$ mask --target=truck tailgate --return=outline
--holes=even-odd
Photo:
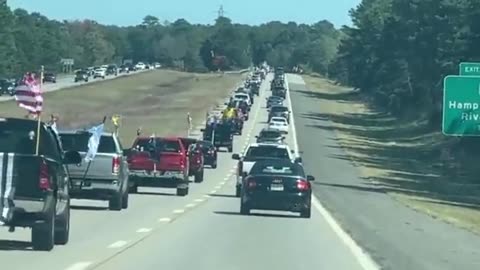
[[[114,180],[118,178],[117,174],[113,174],[112,168],[113,158],[117,156],[117,154],[105,153],[97,153],[95,157],[91,162],[90,167],[88,167],[88,162],[84,160],[85,152],[79,152],[82,157],[82,163],[75,165],[68,165],[69,172],[72,179],[83,179],[86,172],[86,179],[94,179],[103,180],[101,179],[110,180]]]
[[[158,159],[160,161],[155,161],[151,159],[148,152],[138,152],[131,156],[128,160],[130,170],[137,170],[154,171],[155,168],[158,171],[179,170],[183,170],[182,165],[185,166],[184,157],[181,153],[160,153]]]

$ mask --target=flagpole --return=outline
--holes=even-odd
[[[40,134],[41,132],[41,112],[37,112],[37,135],[35,155],[39,155]],[[40,78],[40,91],[42,91],[43,85],[44,68],[43,64],[41,67]]]

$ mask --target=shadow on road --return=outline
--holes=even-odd
[[[0,251],[31,251],[32,244],[31,243],[31,242],[22,241],[10,240],[0,240]]]
[[[108,209],[108,207],[104,206],[86,206],[76,205],[72,205],[69,207],[73,210],[77,210],[94,211],[107,211]]]
[[[177,195],[173,193],[157,192],[138,191],[138,192],[134,194],[149,196],[175,196]]]
[[[298,218],[297,216],[285,214],[279,214],[263,213],[259,213],[251,212],[250,215],[243,215],[239,212],[221,211],[214,211],[215,214],[225,215],[242,216],[246,216],[246,217],[250,216],[263,217],[282,218]],[[254,211],[256,210],[251,210]]]
[[[216,197],[231,198],[238,198],[234,195],[226,194],[210,194],[211,197]]]
[[[394,192],[406,194],[413,194],[427,199],[440,200],[445,204],[471,208],[480,208],[480,167],[478,163],[479,144],[471,142],[477,138],[465,138],[459,141],[452,140],[448,141],[425,121],[418,120],[412,121],[401,121],[383,112],[363,113],[327,113],[309,112],[298,116],[309,121],[307,127],[330,131],[339,131],[342,136],[334,138],[341,146],[328,146],[334,148],[342,148],[347,154],[330,156],[334,158],[351,161],[363,167],[380,169],[386,172],[383,177],[370,177],[369,181],[377,184],[371,188],[360,186],[342,186],[347,188],[376,192]],[[340,101],[348,103],[357,103],[361,100],[357,92],[349,92],[336,94],[299,90],[291,91],[309,98]],[[452,149],[447,158],[442,154],[446,149]],[[333,184],[317,183],[319,185],[341,186]]]

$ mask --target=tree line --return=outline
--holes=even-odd
[[[163,21],[152,15],[147,15],[139,25],[124,27],[100,24],[92,20],[72,21],[56,21],[36,12],[30,13],[22,9],[11,10],[5,0],[0,0],[0,76],[19,75],[26,71],[37,70],[43,64],[48,70],[57,70],[61,69],[60,58],[74,58],[76,68],[112,63],[120,63],[126,59],[148,62],[159,62],[168,67],[178,67],[188,71],[205,72],[219,69],[224,70],[247,67],[265,60],[275,65],[293,66],[301,64],[304,69],[322,73],[328,69],[328,63],[334,58],[341,34],[329,21],[321,21],[312,25],[291,23],[271,22],[257,26],[252,26],[234,23],[228,17],[220,17],[211,25],[192,24],[183,18],[173,22]]]

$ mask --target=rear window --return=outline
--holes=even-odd
[[[288,108],[286,107],[272,107],[271,110],[271,112],[283,112],[288,111]]]
[[[133,148],[137,149],[141,151],[149,151],[149,149],[151,149],[155,148],[157,151],[169,153],[179,153],[181,152],[181,148],[179,142],[177,141],[163,140],[158,138],[154,140],[148,139],[143,139],[137,140],[133,147]]]
[[[62,145],[65,150],[69,151],[88,152],[88,142],[91,134],[87,132],[83,133],[77,134],[61,134],[60,137]],[[115,142],[112,136],[101,136],[100,143],[98,149],[98,153],[116,153],[116,147]]]
[[[304,171],[302,166],[298,164],[290,162],[277,161],[273,160],[266,160],[264,161],[260,161],[255,163],[250,172],[252,174],[267,174],[278,175],[299,176],[304,176]]]
[[[279,132],[273,131],[263,131],[260,133],[260,137],[263,138],[276,138],[281,136]]]
[[[274,158],[289,159],[289,154],[287,149],[285,148],[281,148],[274,146],[257,146],[253,147],[250,147],[247,152],[245,156],[248,158],[267,158],[269,157]]]

